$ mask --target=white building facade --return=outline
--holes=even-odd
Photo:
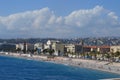
[[[53,49],[55,51],[54,54],[55,55],[59,56],[64,54],[64,43],[63,45],[60,41],[54,40],[48,40],[46,44],[44,45],[44,49]]]
[[[110,46],[110,52],[117,53],[115,52],[120,52],[120,45],[116,46]]]

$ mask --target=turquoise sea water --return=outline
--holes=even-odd
[[[10,57],[6,57],[0,56],[0,80],[96,80],[108,78],[117,78],[119,77],[120,79],[120,75],[110,73],[94,70],[82,68],[75,67],[63,65],[52,63],[39,61],[29,60],[14,58]]]

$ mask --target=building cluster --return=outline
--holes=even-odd
[[[43,52],[46,48],[47,51],[47,49],[54,50],[54,55],[63,55],[64,53],[64,44],[61,43],[61,42],[53,40],[49,40],[45,43],[47,44],[40,43],[36,43],[33,45],[34,44],[24,43],[20,44],[22,43],[18,44],[16,44],[16,50],[19,50],[27,52],[29,51],[33,51],[34,50],[36,54],[43,54]]]
[[[82,53],[96,52],[105,53],[113,52],[111,53],[120,52],[120,46],[119,45],[115,46],[85,46],[81,44],[64,44],[59,41],[53,40],[48,40],[45,44],[41,43],[35,43],[34,45],[32,44],[26,43],[22,44],[18,44],[16,45],[16,49],[26,50],[26,52],[29,50],[36,50],[37,54],[40,54],[44,51],[42,50],[49,49],[53,49],[54,51],[54,55],[66,55],[66,53],[70,54],[74,53],[72,54],[79,53],[79,54]]]
[[[77,54],[86,53],[95,52],[104,53],[108,53],[112,52],[113,53],[120,52],[120,45],[112,46],[102,46],[104,45],[100,46],[89,46],[81,44],[65,44],[59,41],[55,40],[49,40],[45,43],[38,43],[32,44],[24,42],[26,43],[20,43],[15,45],[13,44],[3,43],[5,44],[0,44],[0,50],[3,51],[13,51],[11,50],[16,51],[14,50],[19,51],[26,53],[30,52],[34,54],[43,54],[43,52],[46,48],[46,50],[48,49],[52,50],[50,49],[54,50],[54,53],[53,54],[57,56],[61,56],[71,54]]]

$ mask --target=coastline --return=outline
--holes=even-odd
[[[34,55],[26,54],[12,53],[0,53],[1,56],[9,56],[19,58],[21,58],[33,60],[43,61],[52,62],[54,63],[67,65],[79,67],[83,68],[87,68],[97,70],[108,72],[113,73],[120,74],[120,63],[112,63],[104,61],[91,60],[79,59],[74,58],[73,60],[73,58],[61,57],[47,58],[47,56]]]

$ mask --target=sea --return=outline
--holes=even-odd
[[[84,68],[76,67],[65,65],[58,64],[49,62],[40,61],[25,59],[9,57],[4,56],[0,56],[0,80],[95,80],[111,78],[120,78],[120,75],[112,73],[105,72],[97,70],[88,69]]]

